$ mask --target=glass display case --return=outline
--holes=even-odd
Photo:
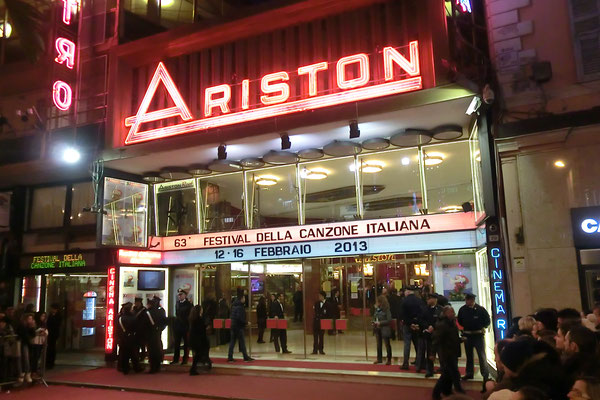
[[[148,188],[145,184],[106,177],[104,183],[104,196],[103,205],[105,213],[103,217],[102,232],[102,245],[108,245],[142,247],[146,247],[147,237]]]

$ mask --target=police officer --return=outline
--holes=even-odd
[[[274,344],[276,352],[279,353],[281,347],[282,353],[287,354],[292,353],[287,348],[287,329],[272,329],[274,336]],[[269,316],[270,318],[281,319],[285,318],[283,302],[284,302],[284,297],[282,293],[277,295],[273,295],[273,301],[271,302]]]
[[[442,311],[442,307],[437,304],[438,300],[438,296],[435,294],[428,294],[426,299],[427,303],[427,307],[422,314],[420,325],[421,333],[419,337],[419,343],[418,347],[419,353],[417,356],[417,371],[425,367],[426,373],[425,377],[428,378],[433,376],[433,369],[436,351],[433,349],[432,336],[435,326],[441,315]]]
[[[148,341],[148,348],[150,369],[148,373],[152,374],[160,372],[160,366],[163,360],[163,346],[161,338],[162,331],[164,330],[167,325],[167,320],[165,310],[160,305],[160,298],[154,296],[153,298],[148,300],[147,305],[146,316],[150,327]]]
[[[142,370],[139,364],[138,354],[135,341],[136,322],[133,312],[133,306],[131,302],[123,304],[118,320],[117,329],[117,338],[119,346],[119,354],[118,359],[120,370],[123,374],[128,375],[130,368],[129,360],[131,363],[135,372],[141,372]]]
[[[466,294],[465,299],[465,305],[460,308],[458,315],[458,322],[463,328],[463,334],[466,339],[465,344],[465,350],[467,359],[466,368],[466,375],[461,378],[464,380],[474,379],[474,362],[473,349],[475,349],[478,356],[481,374],[485,383],[489,377],[485,352],[485,347],[484,338],[485,330],[490,324],[490,317],[487,311],[482,307],[475,303],[475,294]]]
[[[135,339],[136,349],[140,361],[144,360],[147,354],[148,333],[150,329],[149,322],[145,313],[147,310],[143,303],[143,299],[139,297],[136,297],[134,303],[133,310],[133,314],[135,318]]]
[[[187,363],[189,354],[188,345],[189,317],[193,305],[187,298],[187,292],[183,290],[178,290],[178,300],[175,306],[175,318],[173,322],[174,348],[174,355],[171,364],[175,364],[179,362],[180,352],[180,345],[183,338],[183,359],[181,364],[183,365]]]

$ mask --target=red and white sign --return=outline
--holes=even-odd
[[[132,264],[155,265],[161,265],[162,255],[160,252],[152,251],[139,251],[131,250],[119,249],[118,254],[118,260],[120,264]]]
[[[154,249],[165,251],[211,248],[292,242],[345,239],[380,236],[404,235],[477,229],[474,212],[464,213],[456,213],[369,220],[275,228],[201,234],[151,238],[150,242]]]
[[[55,45],[56,55],[55,62],[64,66],[68,69],[73,69],[76,61],[76,44],[72,41],[63,37],[58,37],[55,41]],[[55,80],[53,84],[52,93],[53,103],[60,111],[68,111],[72,103],[72,90],[69,84],[61,80]],[[62,21],[65,25],[70,25],[72,20],[72,14],[77,12],[79,5],[79,0],[62,0],[63,4]]]
[[[281,71],[264,75],[260,80],[260,85],[251,83],[250,79],[244,79],[234,92],[228,83],[206,88],[202,97],[204,101],[203,114],[201,118],[194,118],[163,63],[159,63],[136,114],[125,119],[125,126],[131,127],[124,143],[128,145],[203,130],[293,113],[397,94],[422,89],[418,42],[413,40],[404,51],[406,55],[393,46],[386,47],[375,57],[382,57],[384,82],[377,82],[372,80],[369,55],[362,53],[343,57],[335,62],[336,79],[328,89],[319,94],[318,87],[319,76],[329,69],[330,63],[322,62],[300,67],[292,72]],[[158,86],[162,82],[175,106],[153,111],[148,111]],[[183,122],[169,126],[145,130],[140,129],[142,124],[178,116]],[[295,85],[303,85],[308,88],[308,94],[305,98],[290,100],[290,79],[296,80]],[[260,94],[260,104],[250,105],[250,90],[258,90]],[[232,96],[236,96],[241,107],[237,110],[232,110]],[[218,109],[220,115],[214,115]]]
[[[116,267],[109,267],[108,271],[107,286],[107,306],[105,331],[105,353],[112,353],[115,347],[114,327],[115,319],[115,304],[116,272]]]

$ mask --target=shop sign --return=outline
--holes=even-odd
[[[54,60],[57,64],[63,65],[68,70],[73,70],[77,60],[77,47],[74,42],[64,37],[58,36],[55,41],[56,56]],[[70,84],[58,79],[53,82],[52,95],[53,103],[60,111],[67,111],[71,108],[73,91]],[[62,23],[66,26],[70,26],[73,18],[73,14],[76,13],[79,7],[79,0],[62,0]]]
[[[162,255],[160,252],[150,251],[139,251],[131,250],[119,249],[118,254],[118,260],[120,264],[125,264],[160,265],[162,259]]]
[[[395,261],[395,254],[381,254],[379,255],[374,255],[366,257],[362,260],[366,263],[374,263],[390,261]],[[354,258],[356,263],[360,263],[362,259],[358,258]]]
[[[158,184],[156,187],[157,193],[169,192],[195,188],[195,179],[191,178],[193,179],[189,179],[172,182]]]
[[[501,340],[505,338],[508,327],[507,298],[505,290],[506,286],[504,268],[502,268],[501,257],[501,253],[500,249],[496,247],[489,248],[489,253],[493,262],[491,273],[491,281],[493,301],[492,300],[494,328],[497,340]]]
[[[576,248],[600,248],[600,207],[583,207],[581,208],[575,208],[571,209],[571,215],[573,235],[574,244]]]
[[[105,345],[105,353],[112,353],[115,347],[114,333],[115,311],[115,299],[116,277],[116,267],[109,267],[108,271],[107,288],[107,303],[106,322]]]
[[[440,214],[425,216],[404,217],[373,220],[365,220],[346,222],[251,230],[166,237],[152,237],[150,247],[155,250],[180,250],[242,246],[288,242],[299,242],[325,240],[416,234],[476,229],[474,212],[464,213]],[[357,248],[348,250],[362,250]]]
[[[73,268],[80,268],[92,265],[94,264],[94,255],[90,253],[89,254],[79,253],[68,253],[70,254],[52,255],[40,255],[25,257],[21,258],[21,269],[50,269]]]
[[[256,83],[244,78],[242,84],[234,88],[226,83],[204,89],[204,104],[202,116],[195,119],[163,63],[159,63],[135,115],[125,118],[124,125],[130,128],[124,144],[128,145],[178,135],[289,114],[397,94],[422,89],[422,80],[420,66],[418,41],[412,41],[403,52],[392,46],[385,47],[370,57],[382,57],[384,81],[375,81],[371,75],[371,60],[369,55],[362,53],[345,56],[332,63],[324,61],[299,67],[296,71],[282,71],[266,74]],[[154,111],[148,111],[158,86],[162,82],[174,106]],[[174,117],[180,118],[183,122],[173,125],[145,130],[140,129],[142,124]],[[320,93],[317,91],[319,78],[324,76],[330,67],[335,69],[335,77],[328,88]],[[296,85],[302,85],[308,89],[304,98],[290,98],[290,84],[293,80]],[[250,91],[260,93],[260,104],[250,105]],[[240,108],[234,109],[231,104],[240,104]],[[214,115],[217,109],[220,115]]]

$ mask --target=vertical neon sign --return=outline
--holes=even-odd
[[[461,8],[462,12],[465,12],[472,13],[472,11],[471,0],[456,0],[456,4]]]
[[[504,269],[502,268],[501,255],[500,249],[496,247],[492,247],[489,251],[489,255],[493,261],[493,267],[491,270],[491,285],[492,297],[494,329],[497,341],[505,338],[508,327],[508,323],[509,317],[507,311],[507,298],[505,276]]]
[[[58,64],[62,65],[68,69],[73,69],[76,61],[76,53],[77,47],[75,43],[63,37],[57,37],[55,43],[56,57],[54,61]],[[53,82],[52,97],[54,105],[61,111],[68,111],[72,104],[72,90],[69,84],[61,80],[57,80]],[[70,25],[72,20],[72,14],[77,11],[79,4],[78,0],[62,0],[62,23],[65,25]]]
[[[106,353],[112,353],[114,349],[114,332],[115,310],[115,298],[116,276],[116,268],[111,266],[108,270],[107,289],[107,306],[105,332],[106,330],[105,345],[105,349]]]

